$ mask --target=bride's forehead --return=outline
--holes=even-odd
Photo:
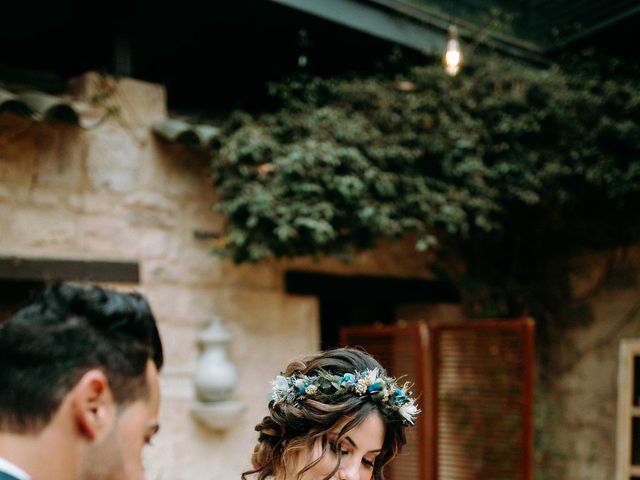
[[[351,438],[358,446],[369,450],[373,450],[381,448],[384,439],[385,429],[384,423],[378,412],[370,412],[367,416],[360,424],[346,432],[345,435]],[[340,420],[331,431],[331,433],[340,434],[344,426],[352,419],[347,417]]]

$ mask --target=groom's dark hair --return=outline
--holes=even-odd
[[[159,371],[163,363],[163,350],[155,320],[148,303],[141,295],[134,293],[121,293],[92,285],[57,284],[47,288],[38,299],[18,312],[7,322],[0,326],[0,430],[16,432],[36,432],[48,424],[65,396],[88,370],[99,369],[105,374],[116,403],[125,404],[146,396],[149,392],[146,377],[147,360],[152,359]]]

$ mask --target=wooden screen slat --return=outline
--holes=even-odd
[[[426,329],[424,325],[417,324],[402,326],[356,327],[342,328],[341,333],[341,343],[346,346],[360,347],[372,355],[382,364],[391,376],[406,375],[406,380],[414,383],[414,394],[419,396],[424,392],[426,363]],[[427,450],[424,420],[420,416],[415,427],[407,430],[407,444],[403,451],[387,469],[386,476],[389,480],[397,480],[424,479],[426,474],[426,460]],[[418,402],[419,409],[426,409],[419,397]]]
[[[435,419],[432,433],[434,440],[431,444],[434,451],[433,479],[442,480],[530,480],[532,456],[531,420],[532,410],[533,321],[526,320],[470,322],[452,325],[429,325],[431,365],[430,375],[434,393],[432,397]]]

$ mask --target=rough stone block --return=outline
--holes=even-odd
[[[169,254],[172,249],[175,242],[174,236],[165,230],[137,228],[136,231],[136,239],[137,257],[141,259],[143,267],[145,263],[145,259],[154,259],[163,257]],[[143,272],[143,279],[145,277]]]
[[[215,290],[211,288],[204,288],[195,286],[150,284],[142,282],[139,290],[146,295],[157,318],[167,324],[176,324],[198,326],[209,320],[216,312],[215,308],[216,300]]]
[[[123,122],[130,125],[135,125],[144,128],[150,128],[154,122],[167,116],[166,103],[166,90],[164,86],[159,84],[154,84],[131,78],[122,78],[117,81],[115,94],[120,108],[119,113]]]
[[[105,189],[118,192],[129,192],[134,190],[138,187],[139,157],[139,146],[135,137],[132,132],[110,125],[106,125],[88,133],[87,170],[90,187],[98,190]]]
[[[178,220],[176,215],[169,215],[163,212],[150,211],[144,210],[131,210],[126,213],[125,217],[128,223],[132,227],[152,228],[163,229],[168,229],[174,227]]]
[[[105,191],[99,191],[83,190],[75,192],[69,192],[68,199],[68,203],[70,207],[74,212],[91,215],[121,217],[125,215],[125,210],[121,200],[121,195],[113,192]]]
[[[188,376],[192,375],[195,368],[198,355],[198,351],[196,343],[196,330],[193,326],[170,324],[160,322],[159,328],[163,341],[165,364],[165,373],[174,373],[179,372]]]
[[[169,213],[176,213],[178,209],[177,203],[166,196],[163,191],[158,192],[150,191],[144,191],[140,190],[126,196],[124,200],[125,205],[129,208],[134,209],[153,211],[157,211]]]
[[[35,180],[37,173],[35,168],[38,151],[30,135],[32,129],[30,124],[24,124],[24,130],[20,130],[13,132],[10,128],[6,131],[1,130],[0,139],[0,183],[9,193],[13,201],[24,201],[28,196],[30,190]],[[0,120],[6,120],[5,115],[2,115]]]
[[[55,209],[34,208],[26,208],[14,209],[11,214],[11,224],[6,235],[19,247],[46,251],[50,248],[62,248],[73,252],[79,245],[79,220],[76,215],[71,215],[66,212]]]
[[[166,102],[166,91],[165,86],[130,78],[123,78],[117,79],[95,72],[88,72],[69,81],[69,89],[76,99],[88,101],[98,97],[102,98],[102,107],[117,107],[118,120],[130,126],[142,127],[148,129],[156,120],[167,117]]]
[[[303,257],[283,262],[284,268],[293,268],[301,270],[323,272],[335,274],[384,276],[411,278],[433,278],[433,274],[426,268],[433,260],[433,253],[416,253],[412,238],[406,238],[394,243],[380,242],[377,248],[358,253],[347,263],[333,257]]]
[[[39,207],[50,208],[54,208],[58,210],[63,211],[69,208],[69,200],[68,196],[64,190],[59,188],[39,187],[31,190],[29,194],[29,198],[31,205]]]
[[[6,202],[11,201],[12,197],[12,194],[10,190],[7,186],[1,185],[0,186],[0,202]]]
[[[152,191],[160,191],[169,196],[184,198],[201,201],[205,205],[213,205],[213,192],[211,184],[209,161],[209,155],[205,152],[201,152],[180,144],[172,144],[155,139],[153,139],[149,147],[144,149],[141,153],[140,189]]]
[[[184,226],[192,231],[198,231],[219,234],[223,233],[225,221],[224,216],[214,211],[214,201],[213,190],[198,200],[182,201],[182,211],[184,215]]]
[[[78,226],[78,233],[81,243],[84,247],[87,253],[101,257],[103,256],[111,258],[137,258],[138,249],[135,231],[131,229],[125,219],[116,217],[92,215],[84,215]]]
[[[46,128],[39,128],[34,135],[34,140],[37,150],[35,170],[37,170],[36,186],[57,187],[69,191],[73,191],[83,188],[84,172],[83,164],[87,146],[85,141],[84,132],[75,126],[61,125],[50,125]]]

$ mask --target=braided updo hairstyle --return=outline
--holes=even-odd
[[[256,480],[263,480],[270,476],[283,477],[289,466],[294,464],[297,453],[311,450],[316,441],[321,440],[322,452],[320,457],[304,467],[293,480],[297,480],[307,471],[321,461],[327,451],[327,433],[336,427],[339,421],[348,419],[338,434],[342,436],[364,422],[371,413],[378,412],[385,427],[385,432],[382,450],[376,459],[373,469],[373,480],[384,480],[383,467],[397,455],[406,442],[403,421],[385,415],[377,403],[368,396],[335,397],[328,402],[322,402],[307,397],[295,403],[269,401],[269,414],[254,428],[260,433],[252,458],[253,469],[242,473],[242,480],[248,480],[248,475],[257,475]],[[385,371],[375,359],[363,351],[350,348],[341,348],[327,351],[290,363],[282,375],[288,376],[299,374],[310,376],[321,370],[337,375],[376,369],[386,375]],[[328,480],[338,471],[340,464],[340,456],[334,469],[324,480]]]

